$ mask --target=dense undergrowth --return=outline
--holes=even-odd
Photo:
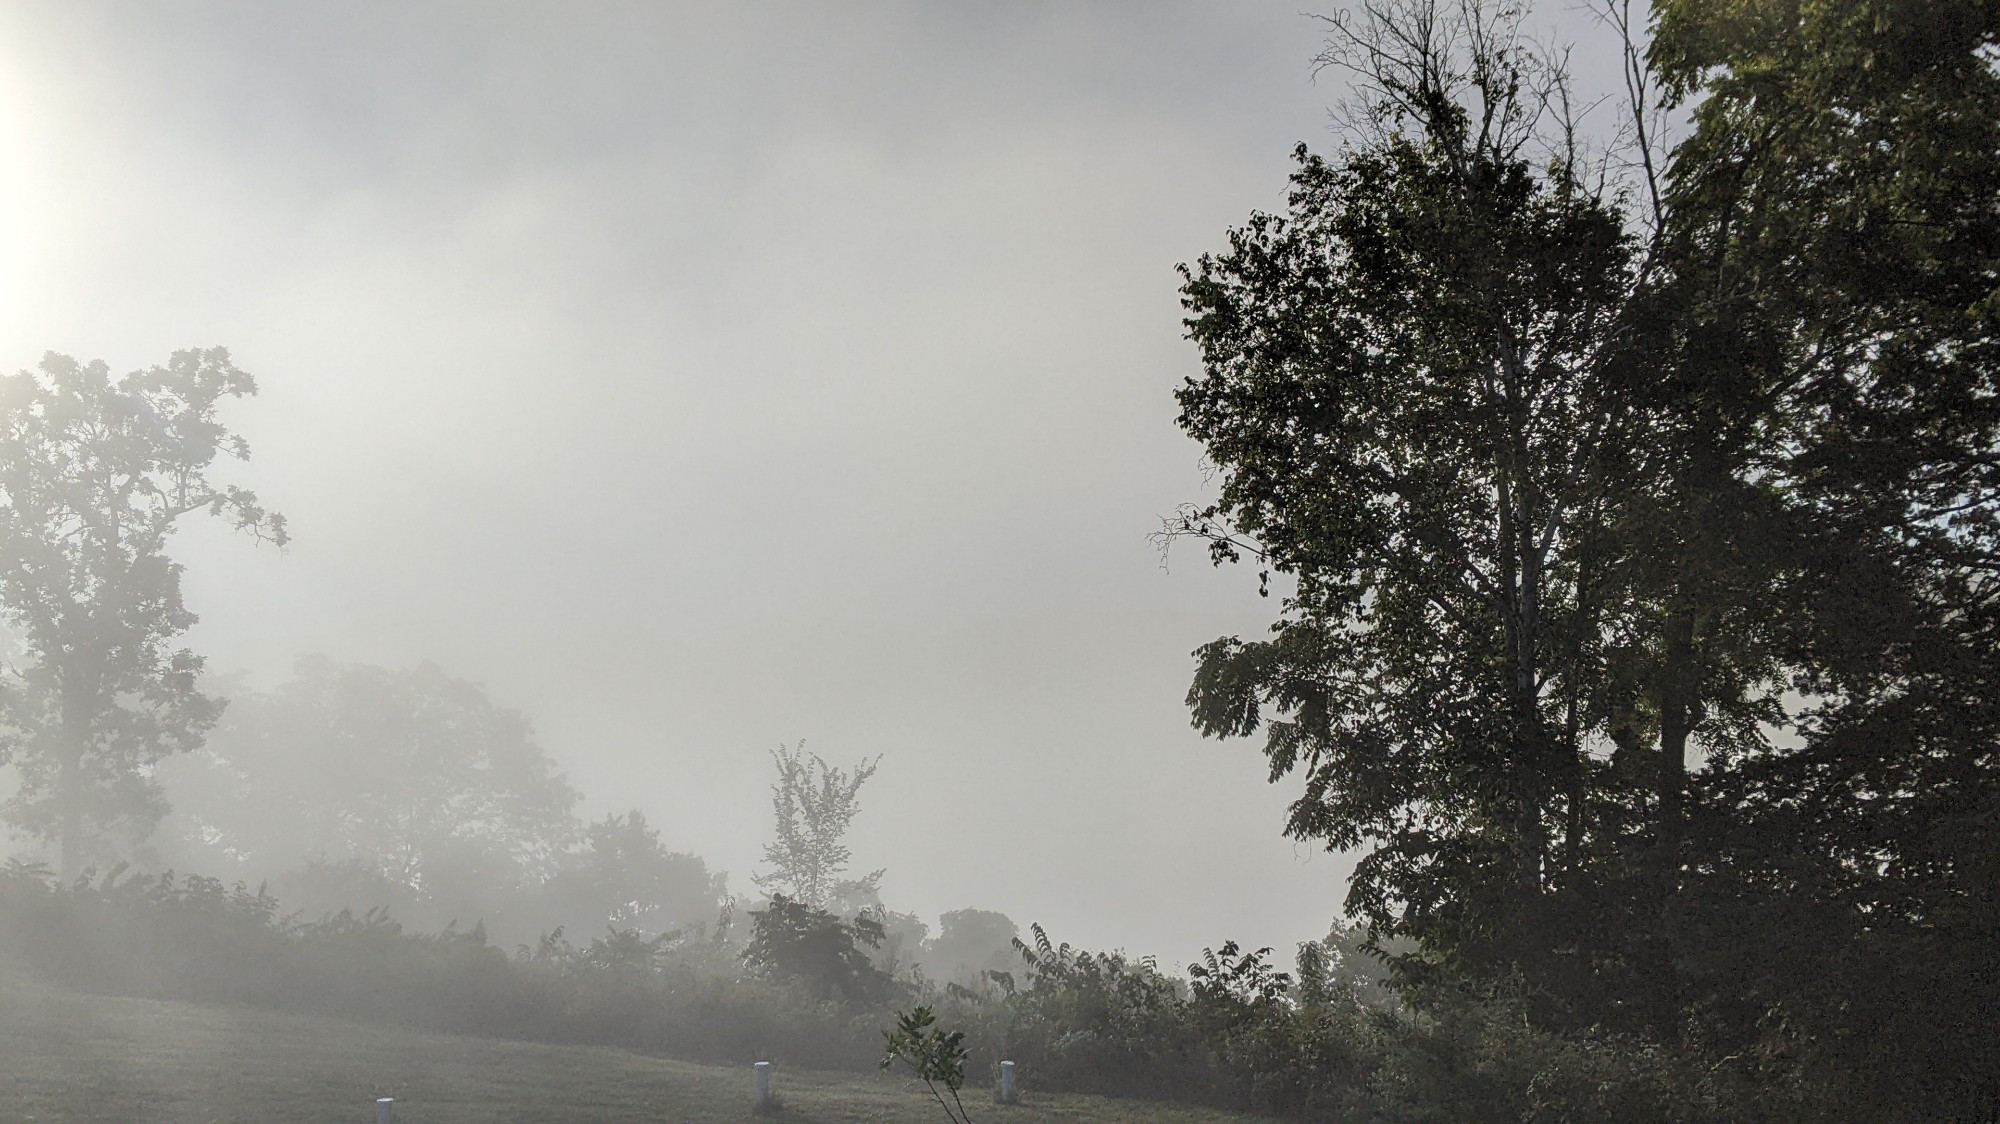
[[[1300,1119],[1375,1121],[1683,1121],[1795,1117],[1808,1109],[1720,1070],[1635,1042],[1608,1037],[1558,1037],[1528,1028],[1517,997],[1439,991],[1408,1007],[1317,945],[1308,945],[1298,980],[1271,967],[1266,950],[1242,952],[1229,943],[1181,978],[1151,962],[1053,944],[1038,927],[1022,946],[1019,971],[992,974],[981,987],[939,986],[915,974],[883,979],[880,989],[848,995],[744,953],[754,943],[740,919],[653,937],[625,929],[582,943],[557,933],[509,952],[490,943],[482,929],[411,932],[380,911],[307,918],[284,914],[270,894],[199,877],[134,876],[60,885],[36,868],[15,866],[0,874],[0,944],[43,975],[72,987],[116,993],[254,1006],[498,1037],[616,1046],[692,1060],[735,1063],[761,1058],[825,1068],[872,1068],[898,1005],[931,1002],[944,1025],[965,1031],[973,1084],[988,1083],[1001,1057],[1016,1061],[1024,1088],[1113,1094],[1247,1109]]]

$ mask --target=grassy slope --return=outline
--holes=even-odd
[[[616,1049],[554,1046],[446,1035],[259,1011],[80,994],[47,986],[0,965],[0,1119],[158,1124],[373,1121],[375,1096],[396,1096],[399,1122],[432,1124],[750,1120],[755,1081],[749,1067],[723,1068],[650,1058]],[[784,1109],[770,1120],[802,1122],[943,1120],[920,1086],[885,1076],[783,1070],[773,1080]],[[976,1120],[1011,1123],[1152,1121],[1212,1124],[1249,1118],[1163,1105],[1078,1096],[1029,1093],[1021,1105],[1002,1108],[977,1089],[967,1099]]]

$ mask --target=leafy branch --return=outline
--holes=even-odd
[[[963,1031],[947,1032],[938,1027],[931,1006],[922,1005],[909,1012],[898,1012],[898,1024],[894,1032],[884,1031],[886,1046],[880,1068],[889,1069],[900,1058],[926,1086],[953,1124],[970,1124],[970,1118],[958,1095],[963,1083],[967,1052],[963,1044]],[[950,1102],[939,1091],[940,1084],[950,1094]]]

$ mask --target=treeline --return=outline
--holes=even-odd
[[[1612,1036],[1558,1036],[1528,1027],[1518,996],[1439,996],[1416,1013],[1386,988],[1364,932],[1345,928],[1301,948],[1299,978],[1274,970],[1267,950],[1246,953],[1226,944],[1181,978],[1119,953],[1091,953],[1052,943],[1038,927],[1015,947],[1010,966],[968,986],[841,961],[840,950],[868,946],[871,928],[823,911],[754,911],[744,918],[652,938],[627,929],[578,943],[556,934],[506,952],[479,930],[414,933],[378,911],[288,919],[270,894],[204,879],[134,874],[64,886],[42,869],[15,864],[0,872],[0,948],[69,985],[176,999],[244,1004],[465,1033],[616,1046],[730,1065],[758,1059],[815,1067],[873,1069],[897,1008],[928,1002],[968,1038],[971,1084],[990,1085],[999,1059],[1015,1060],[1024,1090],[1086,1091],[1262,1111],[1303,1120],[1408,1121],[1506,1120],[1659,1122],[1798,1119],[1802,1106],[1785,1090],[1750,1091],[1733,1078]]]
[[[312,915],[382,907],[404,924],[427,930],[482,924],[500,941],[527,941],[555,927],[596,934],[608,925],[656,933],[716,917],[730,897],[724,878],[696,855],[670,850],[641,810],[584,821],[575,812],[580,797],[535,738],[523,714],[494,704],[482,689],[428,664],[400,671],[310,657],[298,661],[292,678],[269,692],[231,689],[229,706],[202,746],[161,763],[153,774],[167,812],[156,830],[130,853],[151,869],[189,870],[269,888],[288,908]]]
[[[154,775],[169,810],[136,855],[146,871],[178,870],[261,888],[285,914],[316,922],[346,911],[422,932],[481,931],[497,947],[598,939],[670,940],[720,924],[764,899],[740,897],[697,855],[670,849],[639,809],[585,821],[574,812],[579,799],[520,713],[495,705],[481,688],[425,663],[405,672],[310,657],[298,661],[293,679],[268,692],[234,690],[228,711],[199,748],[162,763]],[[881,937],[865,954],[886,972],[919,970],[946,981],[1003,966],[1018,927],[1001,912],[968,908],[944,913],[937,926],[887,907],[880,896],[881,870],[850,880],[844,836],[874,765],[843,771],[801,747],[774,751],[773,822],[760,889],[881,926]]]
[[[124,377],[56,355],[0,384],[0,599],[24,655],[0,680],[0,754],[21,782],[0,815],[55,854],[60,876],[15,870],[6,889],[10,941],[75,978],[252,1002],[296,998],[474,1028],[700,1053],[714,1044],[859,1065],[895,1005],[929,999],[990,1060],[1004,1051],[1046,1081],[1361,1119],[1995,1119],[2000,1106],[2000,512],[2000,6],[1982,0],[1656,0],[1647,16],[1613,0],[1601,12],[1626,38],[1623,140],[1595,147],[1561,55],[1526,39],[1515,7],[1481,0],[1383,0],[1331,21],[1323,64],[1356,76],[1347,142],[1330,158],[1301,149],[1283,214],[1257,214],[1184,272],[1183,299],[1203,370],[1179,389],[1180,423],[1214,465],[1220,492],[1164,529],[1284,580],[1272,632],[1204,645],[1188,701],[1195,726],[1214,737],[1258,737],[1271,776],[1303,781],[1283,830],[1360,858],[1346,906],[1393,972],[1400,1002],[1371,1006],[1318,982],[1338,948],[1303,949],[1298,981],[1226,946],[1184,981],[1123,957],[1026,942],[1004,966],[973,954],[946,970],[912,972],[936,947],[919,921],[883,906],[876,874],[850,878],[841,834],[868,773],[781,751],[763,906],[724,922],[726,887],[696,858],[671,852],[637,813],[587,823],[522,721],[442,674],[305,664],[294,684],[223,707],[178,639],[193,624],[164,544],[179,521],[205,515],[281,543],[285,521],[209,469],[246,451],[215,411],[255,387],[218,348]],[[303,840],[307,851],[271,883],[310,908],[294,918],[270,894],[204,881],[84,877],[147,848],[235,882]],[[966,913],[963,928],[990,949],[1012,923]]]

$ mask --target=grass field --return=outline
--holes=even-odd
[[[260,1011],[80,994],[42,984],[21,971],[0,966],[0,1120],[167,1124],[314,1122],[372,1124],[376,1096],[396,1097],[396,1119],[405,1124],[446,1124],[751,1120],[755,1081],[749,1066],[722,1068],[651,1058],[616,1049],[554,1046],[429,1033]],[[780,1070],[772,1082],[782,1108],[768,1120],[801,1122],[943,1120],[921,1086],[886,1075]],[[987,1090],[971,1090],[967,1098],[974,1120],[1010,1124],[1162,1121],[1171,1124],[1247,1121],[1249,1117],[1148,1103],[1026,1091],[1019,1106],[994,1105]]]

